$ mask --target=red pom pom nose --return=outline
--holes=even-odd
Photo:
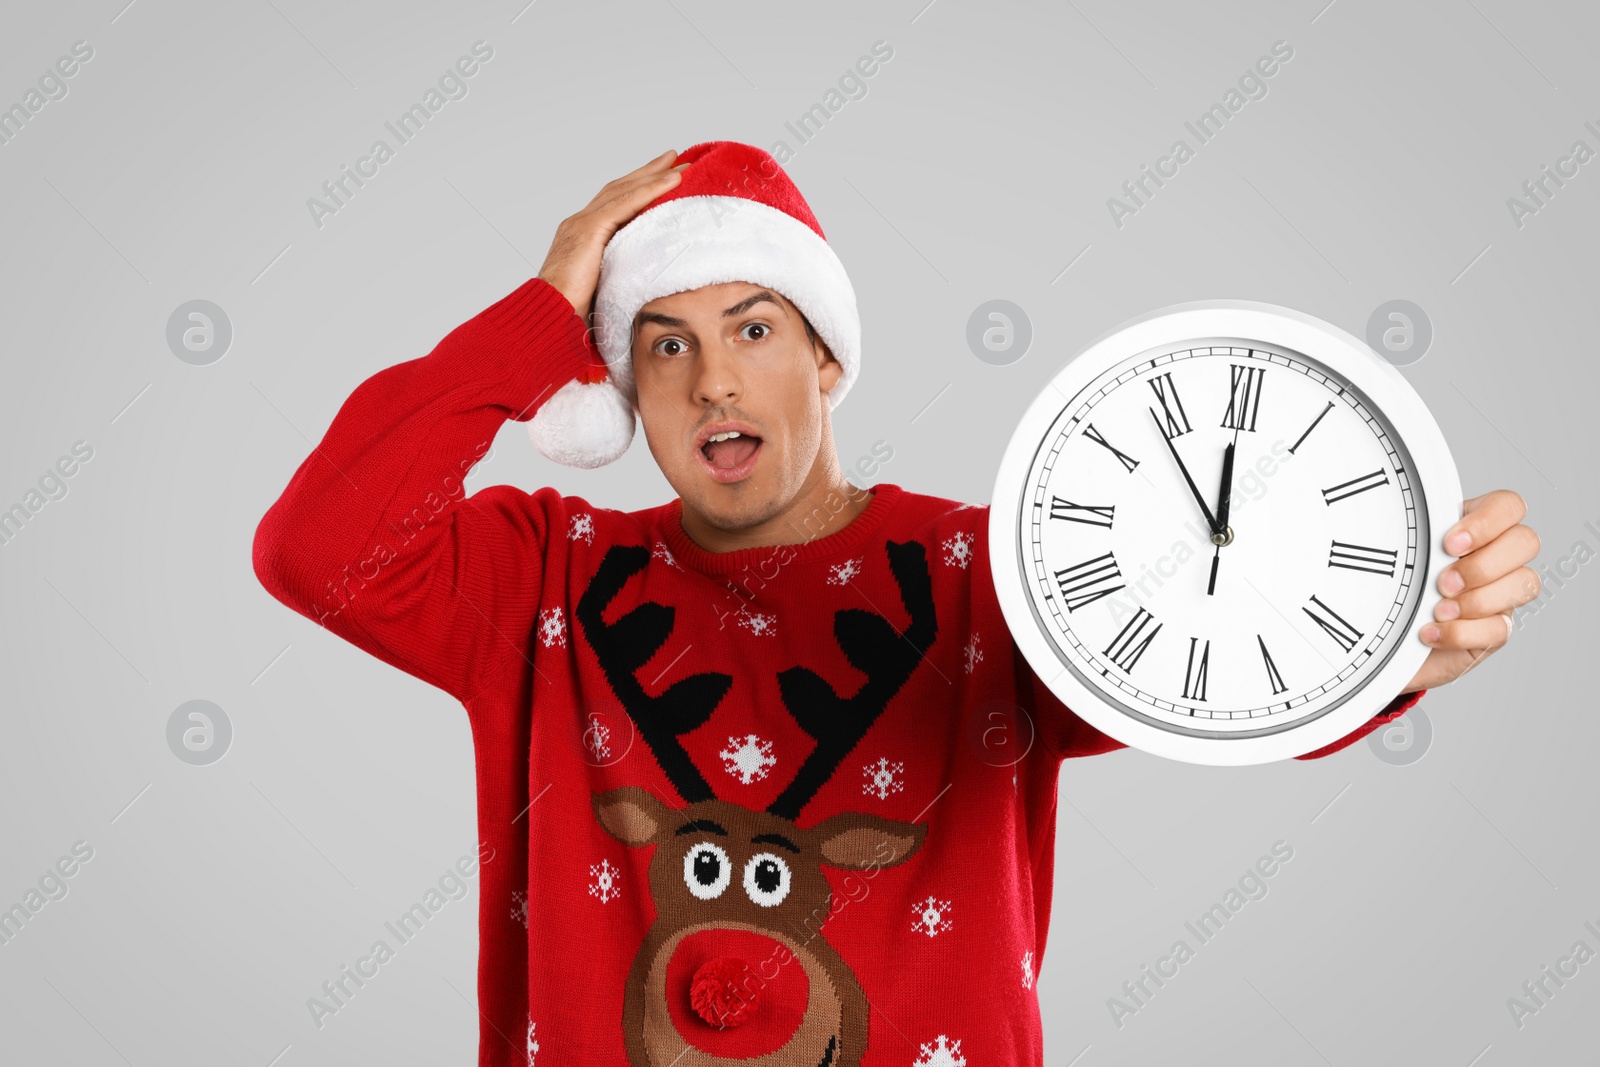
[[[799,1032],[812,998],[806,962],[795,955],[790,945],[763,932],[732,926],[709,925],[680,938],[667,961],[662,1004],[677,1034],[703,1056],[694,1062],[738,1061],[788,1062],[782,1054]]]
[[[759,983],[748,979],[749,966],[741,959],[731,956],[720,956],[706,961],[696,970],[690,985],[690,1002],[695,1011],[709,1025],[725,1029],[741,1026],[753,1015],[759,1003]]]

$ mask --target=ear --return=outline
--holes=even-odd
[[[842,376],[842,366],[833,355],[827,345],[820,335],[816,335],[814,345],[819,387],[824,394],[831,392]]]
[[[819,849],[825,862],[834,867],[852,870],[894,866],[906,860],[920,848],[926,833],[926,825],[886,819],[866,813],[843,813],[824,820],[813,830],[820,842]]]
[[[598,821],[614,837],[626,845],[637,847],[652,842],[669,819],[670,811],[662,801],[647,790],[634,786],[624,786],[592,797],[592,804]]]

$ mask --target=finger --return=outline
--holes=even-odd
[[[1408,691],[1437,688],[1451,683],[1472,669],[1490,654],[1485,651],[1447,650],[1435,649],[1429,655],[1409,686]]]
[[[1486,618],[1513,611],[1537,598],[1541,588],[1541,581],[1538,574],[1530,568],[1522,567],[1488,584],[1465,592],[1456,597],[1443,599],[1435,609],[1434,619],[1445,621],[1461,618]]]
[[[1494,650],[1505,644],[1509,637],[1512,626],[1512,615],[1506,614],[1487,618],[1461,619],[1450,621],[1429,623],[1422,628],[1420,636],[1424,643],[1436,649],[1481,650]]]
[[[690,164],[683,164],[666,171],[637,176],[615,186],[607,186],[582,210],[564,221],[563,225],[578,235],[583,242],[596,239],[603,245],[618,228],[656,197],[674,187],[681,179],[681,171]]]
[[[1520,495],[1510,490],[1495,490],[1464,502],[1464,515],[1445,532],[1443,542],[1445,549],[1453,555],[1460,556],[1489,543],[1523,520],[1527,512],[1526,503]]]
[[[629,177],[645,173],[664,170],[670,167],[677,156],[677,150],[670,148],[658,156],[637,168],[623,177]]]
[[[595,205],[586,212],[591,220],[617,228],[638,213],[654,199],[675,186],[682,179],[682,169],[690,165],[684,164],[664,172],[644,175],[613,191],[609,198]]]
[[[1538,536],[1529,526],[1516,525],[1483,546],[1469,553],[1442,571],[1438,583],[1439,590],[1446,596],[1455,596],[1464,590],[1477,588],[1490,584],[1529,562],[1538,554],[1540,543]]]
[[[618,178],[613,178],[602,187],[602,191],[613,186],[621,186],[622,182],[629,181],[643,174],[652,174],[667,170],[678,157],[678,149],[669,149],[643,166],[638,166]]]
[[[597,198],[602,203],[627,193],[635,189],[663,179],[674,174],[679,174],[692,164],[682,163],[668,168],[663,168],[628,176],[613,183],[608,195]]]

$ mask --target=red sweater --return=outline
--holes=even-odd
[[[711,554],[690,541],[681,525],[681,500],[625,513],[556,492],[495,485],[465,497],[461,481],[507,419],[529,419],[543,399],[596,358],[582,323],[559,292],[535,278],[448,334],[429,355],[381,371],[357,388],[257,529],[255,571],[272,595],[359,647],[460,699],[474,738],[481,840],[480,1065],[729,1063],[776,1053],[767,1064],[994,1066],[1042,1063],[1041,1018],[1033,983],[1046,945],[1060,761],[1124,747],[1081,721],[1052,695],[1013,645],[995,596],[987,556],[987,508],[878,484],[866,509],[848,523],[814,512],[803,543]],[[1412,696],[1314,757],[1343,747],[1411,706]]]

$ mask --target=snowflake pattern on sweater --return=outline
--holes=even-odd
[[[745,607],[741,607],[738,614],[737,622],[740,627],[753,634],[760,636],[773,636],[776,632],[776,619],[774,615],[751,610]]]
[[[952,928],[953,922],[950,916],[953,907],[949,900],[941,900],[931,895],[912,907],[915,917],[911,925],[912,929],[920,932],[931,938]]]
[[[892,762],[885,757],[880,757],[875,763],[865,765],[862,769],[866,779],[862,789],[865,794],[875,796],[880,800],[887,799],[890,794],[904,791],[904,763],[900,761]]]
[[[604,905],[620,896],[621,886],[618,869],[612,866],[609,860],[603,859],[598,865],[591,865],[589,870],[590,878],[588,889],[589,895],[597,899]]]
[[[656,541],[653,547],[653,558],[659,559],[663,561],[668,565],[676,569],[681,570],[681,568],[672,554],[669,547],[663,541]]]
[[[539,622],[539,640],[544,647],[566,647],[566,623],[559,608],[551,608],[541,612]]]
[[[591,713],[588,717],[587,725],[584,731],[583,744],[596,763],[603,763],[611,760],[612,754],[610,743],[612,731],[600,715]]]
[[[741,783],[747,785],[766,777],[771,768],[775,767],[778,761],[772,754],[772,742],[761,738],[754,734],[746,734],[743,738],[729,737],[727,746],[719,752],[727,773],[738,778]]]
[[[965,673],[970,675],[983,658],[983,654],[980,648],[980,639],[978,634],[974,632],[970,635],[967,643],[963,649],[962,667]]]
[[[940,1033],[934,1042],[921,1044],[918,1057],[915,1061],[914,1067],[967,1067],[967,1060],[961,1053],[961,1041],[951,1039]]]
[[[965,531],[958,531],[942,543],[945,564],[966,570],[973,559],[973,546],[975,535]]]
[[[831,566],[826,580],[828,585],[846,585],[854,578],[861,573],[861,565],[862,561],[858,558],[845,561],[841,563]]]

